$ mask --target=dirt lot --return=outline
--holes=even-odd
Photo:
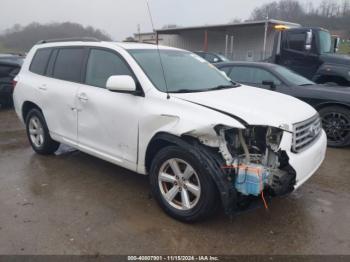
[[[56,156],[43,157],[35,154],[29,146],[23,128],[12,111],[0,111],[0,254],[241,254],[350,254],[350,150],[329,149],[326,160],[315,176],[296,192],[286,198],[273,201],[268,212],[263,209],[259,209],[239,214],[231,219],[223,214],[219,214],[209,221],[192,225],[183,224],[166,216],[149,196],[148,179],[80,152],[62,148]]]

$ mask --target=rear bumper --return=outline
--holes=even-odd
[[[0,99],[2,100],[6,100],[12,98],[13,89],[11,85],[9,84],[0,83]]]
[[[287,153],[289,158],[289,163],[291,167],[295,170],[296,174],[296,183],[293,189],[297,189],[309,179],[313,175],[314,175],[321,165],[325,158],[327,146],[327,138],[323,129],[320,136],[315,143],[306,150],[300,153],[295,153],[291,152],[291,143],[285,143],[284,147],[289,149],[288,150],[284,149]],[[287,137],[289,141],[292,141],[291,137]]]

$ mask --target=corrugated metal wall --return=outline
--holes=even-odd
[[[265,28],[263,24],[257,26],[237,27],[229,31],[208,31],[208,51],[225,54],[226,39],[226,35],[229,35],[228,48],[228,59],[245,61],[250,60],[250,54],[252,61],[260,61],[263,57],[263,48],[264,32]],[[197,29],[199,30],[184,31],[175,35],[160,35],[161,40],[159,44],[185,49],[191,51],[202,51],[204,46],[204,29]],[[266,57],[271,56],[273,47],[274,35],[274,31],[271,25],[269,26],[266,49]],[[231,49],[231,36],[233,36],[233,54],[230,53]]]

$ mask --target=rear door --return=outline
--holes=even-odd
[[[77,119],[76,96],[78,89],[81,85],[82,77],[82,65],[87,49],[83,47],[65,47],[63,48],[55,49],[52,54],[48,67],[48,76],[45,83],[41,87],[43,93],[45,93],[45,98],[44,115],[51,133],[55,136],[59,136],[62,140],[71,145],[77,145]]]
[[[139,117],[141,113],[144,97],[125,92],[113,92],[106,89],[106,83],[108,78],[113,75],[130,75],[137,83],[137,80],[127,63],[120,54],[113,50],[102,48],[91,48],[89,52],[89,56],[86,63],[85,84],[80,86],[77,94],[79,114],[78,115],[78,132],[79,148],[82,150],[107,160],[131,169],[136,168],[137,158],[138,130]]]

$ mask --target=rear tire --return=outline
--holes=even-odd
[[[177,146],[170,146],[162,149],[157,153],[152,162],[150,172],[150,181],[152,192],[158,203],[167,214],[176,219],[185,222],[193,222],[203,220],[214,214],[216,210],[218,197],[217,189],[211,177],[203,167],[204,165],[200,159],[185,149]]]
[[[350,110],[346,108],[339,106],[332,106],[328,107],[322,108],[319,112],[322,119],[322,123],[323,127],[326,132],[328,141],[328,146],[340,148],[350,145]]]
[[[26,118],[26,129],[28,138],[32,147],[35,152],[42,155],[46,155],[53,154],[58,148],[60,144],[52,139],[49,133],[46,122],[42,113],[40,110],[35,108],[35,109],[30,110]]]

